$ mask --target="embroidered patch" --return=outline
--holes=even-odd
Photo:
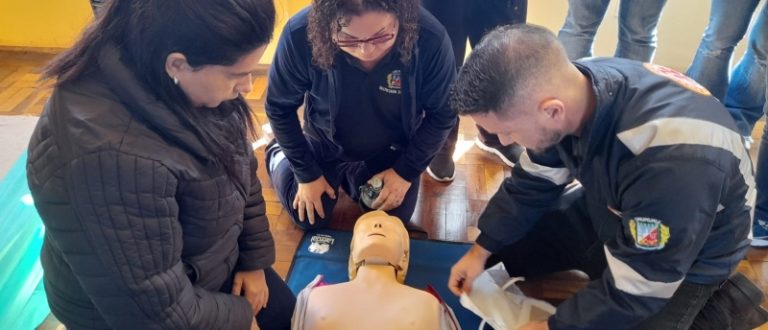
[[[689,77],[684,74],[670,68],[650,63],[643,63],[644,67],[650,71],[656,74],[667,78],[675,82],[685,88],[693,91],[700,94],[710,96],[711,94],[707,89]]]
[[[387,80],[388,88],[393,89],[401,89],[401,71],[399,70],[395,70],[393,71],[387,75]]]
[[[317,254],[324,254],[328,252],[333,244],[335,239],[329,235],[319,234],[311,237],[311,243],[308,248],[309,252]]]
[[[630,220],[629,223],[631,234],[635,242],[635,247],[645,250],[659,250],[663,248],[669,240],[670,234],[669,227],[663,224],[660,220],[649,218],[636,217]]]
[[[388,74],[386,78],[386,82],[387,86],[379,86],[379,90],[383,91],[390,94],[401,94],[401,70],[394,70]]]

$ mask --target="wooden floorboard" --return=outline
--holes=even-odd
[[[457,175],[452,184],[435,183],[424,174],[421,178],[422,186],[413,222],[422,225],[429,233],[431,238],[452,241],[467,241],[468,229],[477,226],[477,219],[503,178],[509,175],[511,169],[498,161],[492,156],[471,146],[476,134],[472,120],[464,118],[461,125],[458,150],[463,151],[457,158]],[[37,86],[40,68],[55,55],[29,52],[0,51],[0,115],[40,115],[51,89]],[[299,241],[303,233],[292,224],[269,181],[263,166],[259,166],[258,175],[263,184],[269,222],[276,242],[277,258],[274,268],[282,277],[286,276]],[[556,303],[567,298],[586,284],[583,274],[576,272],[564,272],[541,279],[531,280],[523,284],[523,289],[530,295]],[[746,259],[739,264],[738,270],[761,285],[764,291],[768,288],[768,250],[751,249]],[[254,90],[246,96],[249,104],[255,110],[254,117],[260,127],[267,123],[263,102],[266,88],[266,69],[262,69],[260,75],[254,79]],[[349,230],[353,224],[353,220],[359,211],[352,200],[342,195],[333,216],[335,220],[332,224],[333,228]],[[262,165],[264,156],[263,146],[255,151]],[[761,133],[762,123],[754,130]],[[758,145],[752,147],[753,158]],[[759,142],[759,135],[754,139]]]

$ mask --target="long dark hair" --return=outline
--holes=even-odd
[[[173,52],[182,53],[193,68],[209,65],[232,65],[240,58],[270,41],[275,24],[275,8],[272,0],[110,0],[105,3],[95,21],[87,27],[73,47],[58,56],[44,68],[42,79],[57,79],[57,86],[76,80],[95,68],[100,51],[109,44],[117,45],[123,62],[145,86],[146,90],[151,91],[174,112],[184,124],[196,134],[206,148],[232,177],[236,172],[229,160],[236,151],[234,146],[199,110],[194,108],[182,90],[175,84],[165,70],[166,57]],[[255,130],[250,108],[241,96],[234,100],[223,102],[219,108],[233,111],[244,123],[239,129],[242,136],[250,133],[252,138]]]
[[[381,11],[394,14],[399,22],[399,31],[395,45],[399,53],[401,62],[407,65],[410,61],[414,45],[417,40],[418,32],[419,0],[313,0],[313,5],[310,11],[308,26],[308,38],[312,49],[313,63],[321,68],[326,69],[331,68],[335,56],[339,50],[338,46],[332,40],[333,36],[341,30],[343,24],[352,16],[357,16],[369,11]]]

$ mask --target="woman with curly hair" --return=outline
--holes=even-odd
[[[276,140],[267,147],[266,160],[268,173],[283,205],[300,228],[307,229],[327,226],[340,186],[354,199],[360,199],[360,187],[369,182],[384,183],[378,195],[369,206],[374,209],[384,210],[408,223],[414,211],[419,185],[418,179],[438,150],[456,121],[456,115],[447,104],[449,88],[455,77],[455,62],[447,32],[437,20],[420,7],[417,0],[314,0],[312,5],[291,18],[283,31],[269,75],[266,109]],[[304,125],[303,131],[296,111],[304,103]]]

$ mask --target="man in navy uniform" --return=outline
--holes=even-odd
[[[582,269],[592,280],[587,287],[559,305],[556,313],[545,322],[529,323],[524,329],[686,329],[691,328],[750,329],[765,322],[767,313],[759,306],[763,293],[741,274],[730,276],[748,249],[751,222],[749,201],[754,187],[751,162],[734,123],[721,104],[702,87],[680,73],[661,66],[616,58],[595,59],[571,62],[555,36],[544,28],[528,25],[501,27],[487,34],[460,71],[450,102],[461,115],[468,115],[489,132],[497,134],[503,143],[518,142],[527,149],[479,218],[480,235],[468,253],[454,265],[448,284],[455,295],[470,290],[472,281],[484,268],[503,261],[510,275],[532,277],[561,270]]]

